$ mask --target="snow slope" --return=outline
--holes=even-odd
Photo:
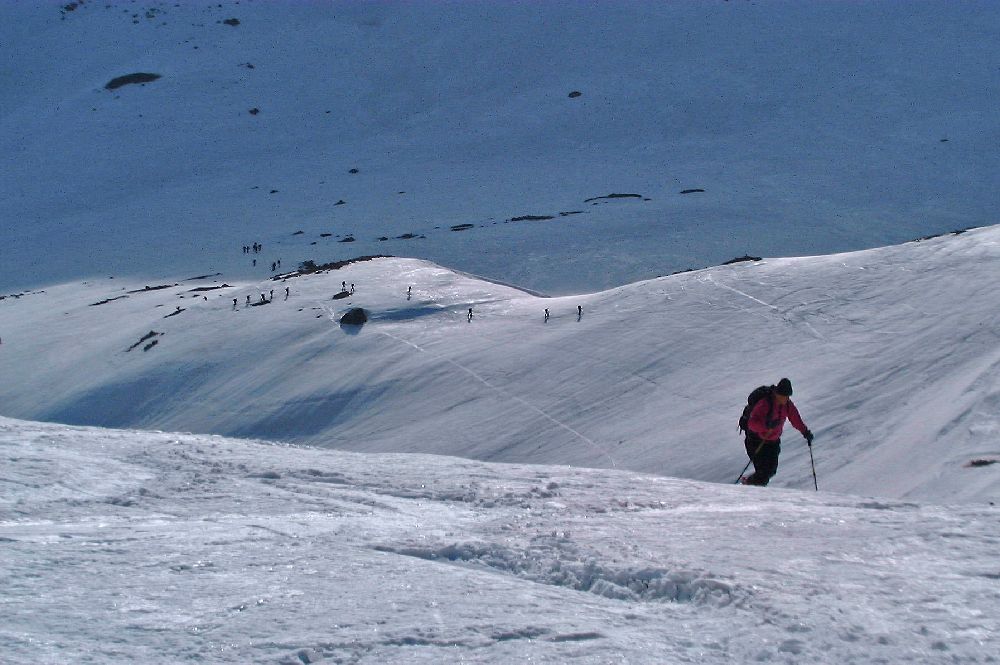
[[[1000,226],[856,253],[743,263],[680,274],[581,296],[543,298],[412,259],[377,259],[322,273],[275,281],[223,283],[221,276],[146,284],[113,279],[63,285],[0,300],[0,412],[9,417],[111,427],[139,427],[288,441],[356,451],[446,454],[481,460],[626,469],[731,484],[746,461],[735,423],[749,390],[790,376],[801,413],[817,437],[814,447],[820,488],[837,492],[948,502],[997,500],[1000,489],[998,437],[1000,294],[996,288]],[[776,486],[813,489],[809,454],[799,434],[788,426]],[[361,328],[337,324],[347,308],[364,307],[372,319]],[[333,300],[343,281],[357,286],[353,297]],[[246,297],[255,302],[274,289],[273,302],[247,307]]]
[[[254,280],[267,271],[231,249],[263,241],[269,261],[331,260],[376,253],[412,256],[553,295],[595,291],[745,255],[790,256],[860,249],[997,221],[999,72],[994,49],[1000,38],[1000,5],[993,2],[413,2],[43,2],[12,0],[0,3],[0,45],[9,57],[0,71],[0,222],[3,232],[0,293],[113,274],[143,280],[209,271]],[[111,79],[140,71],[162,75],[152,83],[105,90]],[[530,215],[552,220],[508,221]]]
[[[437,456],[356,454],[201,436],[74,428],[0,418],[0,580],[4,613],[0,636],[4,661],[14,663],[400,663],[745,663],[991,663],[1000,651],[997,508],[936,506],[782,490],[714,485],[617,471],[491,464]]]

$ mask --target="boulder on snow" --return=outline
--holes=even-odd
[[[349,291],[343,290],[333,295],[332,299],[343,299],[348,297],[351,295]]]
[[[362,325],[367,322],[368,319],[367,314],[363,308],[351,308],[340,320],[340,325]]]

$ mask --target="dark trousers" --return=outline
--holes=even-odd
[[[745,484],[751,485],[766,486],[771,478],[776,474],[780,449],[780,440],[762,442],[760,438],[748,432],[745,441],[745,445],[747,453],[754,466],[754,473],[746,479]]]

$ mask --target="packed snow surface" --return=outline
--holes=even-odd
[[[489,464],[440,456],[352,453],[204,436],[66,427],[0,418],[0,581],[4,619],[0,627],[3,660],[12,663],[216,662],[221,663],[684,663],[990,663],[1000,654],[1000,600],[997,509],[985,506],[949,507],[769,488],[733,487],[624,472],[554,466]]]

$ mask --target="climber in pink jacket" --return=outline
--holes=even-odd
[[[777,470],[780,447],[780,439],[786,419],[802,434],[811,447],[813,435],[803,421],[795,405],[791,400],[792,387],[788,378],[782,378],[772,389],[767,397],[760,399],[754,406],[747,421],[745,445],[747,453],[754,466],[754,473],[742,480],[743,484],[766,486]]]

